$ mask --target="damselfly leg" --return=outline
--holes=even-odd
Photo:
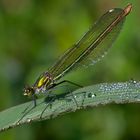
[[[43,115],[46,110],[48,108],[49,105],[51,108],[52,102],[54,102],[56,98],[57,99],[57,97],[56,94],[48,94],[51,95],[49,98],[51,99],[49,99],[49,103],[47,99],[48,99],[48,96],[46,97],[47,103],[46,107],[44,109],[42,112],[40,116],[40,120],[42,118]],[[76,83],[69,81],[69,80],[64,80],[58,83],[54,83],[50,89],[53,89],[55,87],[61,84],[68,83],[78,87],[81,87],[82,88],[83,86],[80,85]],[[72,94],[72,92],[70,91],[67,94],[69,94],[70,92],[71,96],[72,96],[77,107],[78,107],[78,104],[73,94]],[[53,96],[52,96],[53,95]],[[51,98],[50,97],[51,97]]]

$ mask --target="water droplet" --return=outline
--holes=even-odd
[[[16,125],[19,125],[21,123],[17,122]]]
[[[97,96],[96,95],[96,94],[92,94],[92,98]]]
[[[88,93],[88,98],[92,98],[96,96],[96,94],[94,93],[90,93],[92,92]]]
[[[75,96],[74,94],[74,98],[77,98],[76,94]]]
[[[137,82],[137,81],[132,79],[131,78],[130,83],[136,84]]]
[[[27,121],[28,123],[31,122],[32,119],[28,118]]]

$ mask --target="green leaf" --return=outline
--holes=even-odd
[[[53,118],[58,116],[69,112],[73,112],[79,109],[90,107],[95,107],[99,105],[104,105],[112,103],[118,104],[131,103],[140,103],[140,82],[132,81],[127,81],[129,82],[113,83],[104,83],[81,88],[71,93],[63,95],[56,96],[55,100],[51,101],[49,100],[54,98],[46,98],[46,100],[45,101],[45,97],[37,100],[37,105],[34,109],[32,101],[19,105],[10,108],[1,112],[0,113],[0,131],[2,131],[21,125],[25,123],[30,123],[34,121],[41,121],[41,120]],[[44,112],[41,116],[41,114],[44,109]]]

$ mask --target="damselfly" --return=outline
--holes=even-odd
[[[40,94],[41,93],[45,93],[60,84],[66,82],[68,82],[73,83],[69,81],[65,81],[57,82],[60,78],[70,71],[77,67],[81,64],[87,62],[88,58],[92,59],[92,60],[95,64],[104,54],[111,46],[119,34],[123,25],[125,18],[130,12],[132,8],[132,4],[130,4],[123,9],[117,8],[112,9],[107,12],[102,16],[99,19],[89,30],[79,41],[66,51],[50,69],[42,74],[40,76],[32,87],[25,87],[24,91],[24,95],[26,96],[30,96],[32,97],[34,102],[34,106],[36,106],[36,95]]]

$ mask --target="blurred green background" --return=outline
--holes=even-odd
[[[36,79],[41,73],[49,68],[64,51],[82,37],[82,36],[97,19],[108,10],[117,7],[124,8],[129,3],[133,3],[133,9],[129,16],[128,16],[122,31],[119,37],[105,58],[97,64],[92,67],[85,69],[81,69],[71,73],[64,77],[65,78],[85,86],[105,82],[113,82],[126,81],[132,78],[138,80],[140,79],[140,54],[139,56],[140,48],[140,7],[139,9],[140,1],[138,0],[85,0],[45,0],[1,0],[0,3],[0,90],[0,111],[13,106],[30,100],[22,96],[23,91],[22,90],[25,84],[33,84]],[[111,140],[136,140],[140,139],[140,117],[139,104],[131,104],[127,105],[114,105],[102,106],[95,108],[83,110],[53,119],[22,126],[9,130],[0,134],[0,140],[42,140],[46,139],[59,140],[104,140],[102,139]]]

